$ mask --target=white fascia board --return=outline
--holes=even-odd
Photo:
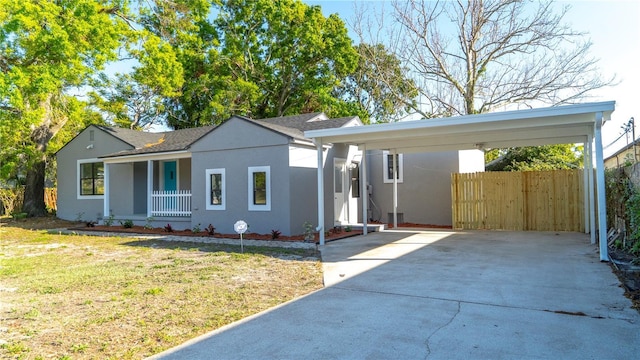
[[[186,158],[191,158],[191,152],[187,151],[173,151],[175,152],[170,152],[147,154],[139,154],[122,156],[118,156],[101,158],[101,160],[105,163],[113,164],[118,163],[139,162],[142,161],[167,160],[179,159]]]
[[[463,126],[495,122],[524,120],[529,119],[533,121],[543,118],[555,118],[560,116],[590,114],[601,112],[605,114],[605,118],[609,118],[611,112],[615,110],[615,101],[608,101],[606,102],[590,103],[532,109],[528,110],[519,110],[472,115],[423,120],[418,120],[383,124],[379,124],[357,127],[347,127],[307,131],[303,134],[308,138],[325,137],[329,138],[334,137],[380,133],[407,130],[412,131],[416,130],[443,127]],[[595,117],[588,117],[583,120],[588,123],[595,121]]]

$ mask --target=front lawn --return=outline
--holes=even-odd
[[[318,252],[307,250],[246,247],[243,255],[235,246],[104,237],[52,235],[42,230],[27,230],[25,223],[13,223],[3,219],[0,226],[0,358],[51,359],[112,358],[142,358],[172,347],[201,334],[322,287],[322,271]]]

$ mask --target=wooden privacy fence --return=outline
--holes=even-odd
[[[584,222],[583,169],[569,170],[540,171],[532,172],[489,172],[460,174],[456,173],[452,174],[452,198],[453,228],[458,229],[484,229],[558,231],[584,231]]]

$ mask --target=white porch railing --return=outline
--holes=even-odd
[[[153,191],[151,195],[151,216],[191,216],[191,194],[190,190],[176,190],[174,191]]]

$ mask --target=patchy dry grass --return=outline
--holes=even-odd
[[[320,288],[322,284],[322,271],[315,251],[248,247],[242,255],[238,247],[101,237],[52,235],[24,224],[19,227],[5,221],[0,226],[0,358],[46,359],[123,358],[143,358],[181,343],[195,336]]]

